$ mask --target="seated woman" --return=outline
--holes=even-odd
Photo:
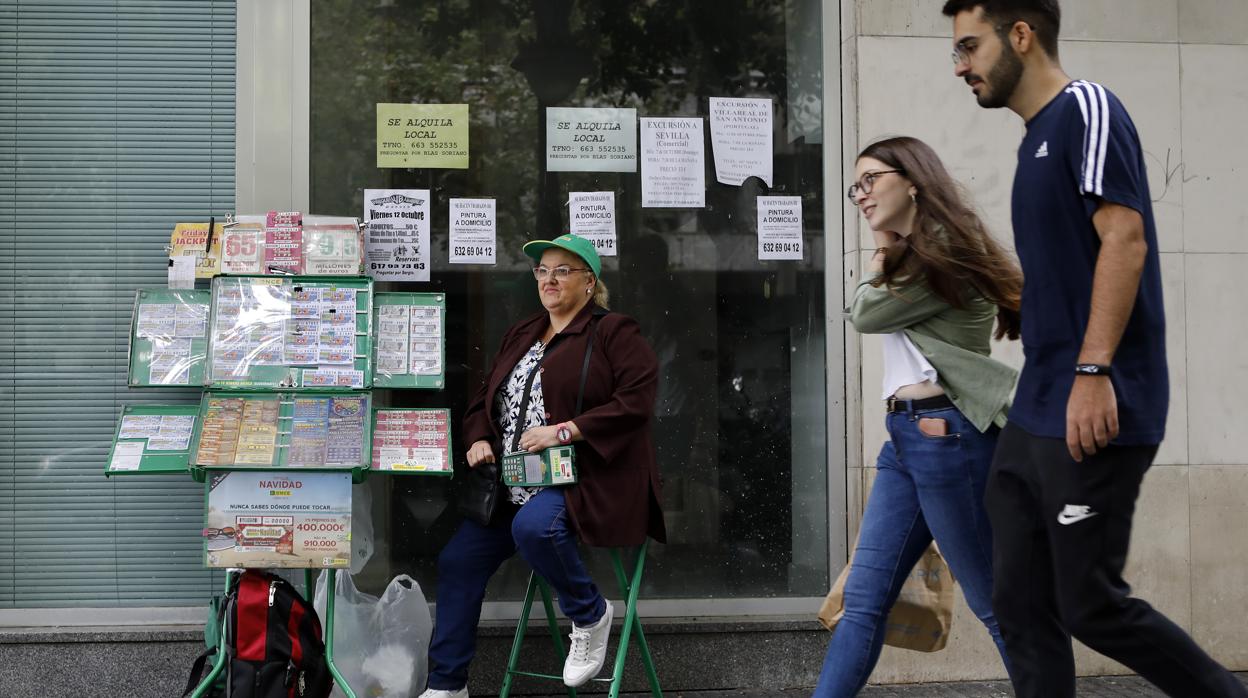
[[[578,539],[592,546],[619,547],[640,545],[648,535],[659,541],[666,540],[651,430],[657,383],[657,359],[633,318],[607,311],[608,292],[601,280],[601,262],[591,242],[566,234],[552,241],[531,241],[522,248],[533,261],[538,294],[545,311],[514,324],[504,335],[485,382],[471,402],[463,421],[469,467],[494,462],[518,443],[519,450],[535,453],[560,444],[574,444],[577,483],[558,487],[510,489],[508,501],[500,501],[487,526],[466,518],[439,556],[436,622],[429,654],[430,674],[423,698],[467,698],[468,667],[475,653],[476,633],[487,581],[516,552],[556,590],[561,611],[573,622],[570,650],[563,671],[564,684],[575,687],[590,681],[603,667],[613,610],[588,573],[578,551]]]

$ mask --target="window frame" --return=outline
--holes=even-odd
[[[237,199],[240,212],[280,209],[306,211],[310,197],[310,5],[294,0],[275,2],[240,0],[238,22],[238,118]],[[849,346],[843,320],[833,309],[845,307],[845,282],[857,280],[846,270],[856,269],[857,245],[848,250],[844,235],[838,243],[824,244],[826,377],[827,517],[830,529],[827,549],[830,585],[845,563],[848,549],[849,488],[847,479],[860,448],[851,447],[859,440],[847,438],[861,423],[849,421],[847,386],[850,366],[845,361],[852,355],[857,373],[857,338]],[[841,74],[841,2],[822,0],[823,132],[826,136],[823,163],[825,221],[848,221],[855,224],[844,230],[857,239],[856,217],[847,219],[841,194],[846,186],[842,159],[850,157],[839,139],[845,107]],[[738,597],[734,598],[641,599],[639,611],[649,618],[812,615],[823,597]],[[485,602],[481,620],[516,620],[520,614],[520,602]],[[262,25],[289,28],[289,34],[265,37],[269,45],[259,53],[257,33]],[[289,90],[263,90],[274,74],[289,77]],[[290,164],[288,171],[274,170],[273,161]],[[835,109],[827,102],[830,95],[838,97]]]

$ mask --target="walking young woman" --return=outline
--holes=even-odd
[[[885,634],[885,621],[906,577],[934,537],[976,616],[983,622],[1010,669],[992,607],[992,539],[982,498],[997,439],[1017,372],[989,357],[995,319],[997,338],[1018,338],[1021,273],[1013,258],[992,238],[933,150],[917,138],[899,137],[876,142],[860,154],[848,196],[871,227],[876,249],[852,302],[848,319],[859,333],[884,335],[884,377],[882,395],[887,405],[886,426],[889,438],[880,451],[875,479],[844,591],[844,614],[834,631],[815,693],[818,698],[855,696],[864,686],[879,657]]]

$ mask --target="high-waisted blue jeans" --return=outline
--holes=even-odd
[[[863,688],[878,659],[884,642],[887,615],[912,568],[934,537],[973,612],[984,623],[1010,669],[992,606],[992,537],[982,498],[1000,429],[980,433],[957,409],[953,408],[887,414],[889,441],[884,444],[877,462],[877,474],[865,511],[858,542],[844,590],[845,613],[835,628],[814,695],[818,698],[853,697]],[[947,436],[929,436],[918,431],[919,418],[944,418],[948,424]]]

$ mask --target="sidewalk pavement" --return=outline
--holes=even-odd
[[[987,681],[983,682],[965,682],[887,685],[869,685],[859,694],[860,698],[1011,698],[1013,694],[1007,681]],[[1119,676],[1115,677],[1090,677],[1077,679],[1077,695],[1081,698],[1164,698],[1164,694],[1146,681],[1136,676]],[[684,696],[688,698],[809,698],[812,689],[768,691],[699,691],[664,694],[673,698]],[[623,694],[624,698],[645,698],[651,694]],[[1248,672],[1236,674],[1248,686]]]

